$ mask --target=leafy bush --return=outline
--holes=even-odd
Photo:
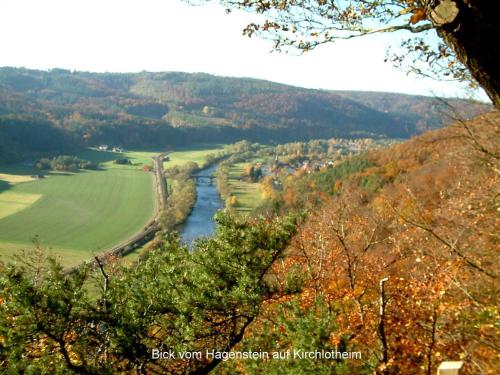
[[[52,159],[44,158],[39,159],[35,164],[36,168],[40,169],[60,171],[75,171],[79,169],[96,169],[97,165],[90,161],[80,159],[74,156],[65,156],[61,155],[53,158]]]
[[[128,165],[132,164],[130,159],[126,158],[119,158],[114,160],[114,163],[120,165]]]

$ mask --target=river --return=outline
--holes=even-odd
[[[214,234],[215,228],[215,224],[213,217],[217,210],[223,207],[223,203],[220,198],[216,187],[215,180],[199,178],[196,184],[197,196],[194,207],[183,226],[181,232],[181,236],[183,241],[189,244],[198,237],[210,236]],[[204,176],[213,175],[219,164],[215,164],[195,174]]]

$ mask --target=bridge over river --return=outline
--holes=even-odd
[[[208,180],[210,184],[213,184],[213,182],[216,177],[213,175],[205,175],[196,174],[188,176],[190,177],[190,178],[195,180],[197,184],[198,183],[201,182],[205,180]]]

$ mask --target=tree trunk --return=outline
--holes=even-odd
[[[454,51],[459,59],[470,71],[473,77],[486,92],[496,107],[500,108],[500,68],[499,57],[500,23],[498,19],[498,1],[492,0],[438,0],[435,7],[430,12],[429,18],[435,26],[438,33],[443,39]]]

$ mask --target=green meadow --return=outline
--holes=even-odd
[[[234,207],[236,212],[245,213],[251,212],[262,204],[263,200],[261,194],[259,182],[255,182],[244,181],[240,178],[245,166],[249,162],[244,162],[242,163],[237,163],[232,165],[229,171],[229,182],[231,194],[237,197],[237,205]]]
[[[216,154],[223,151],[226,151],[228,147],[227,145],[201,145],[187,149],[176,149],[168,153],[169,160],[164,162],[164,168],[169,168],[177,165],[181,165],[191,161],[197,163],[200,167],[206,162],[205,157],[210,154]]]
[[[33,248],[35,239],[45,249],[59,258],[65,266],[75,265],[97,253],[105,251],[138,233],[153,217],[156,209],[154,175],[143,170],[144,165],[152,165],[152,157],[166,150],[128,151],[121,153],[88,149],[76,155],[82,159],[92,161],[99,164],[100,170],[82,170],[74,173],[38,171],[32,168],[19,165],[0,165],[0,260]],[[166,168],[192,161],[202,165],[206,155],[223,151],[228,147],[223,145],[201,145],[190,148],[173,150],[168,153],[169,160],[163,164]],[[126,158],[131,161],[131,165],[119,165],[112,162],[118,158]],[[30,176],[41,173],[45,174],[45,178],[35,179]],[[135,252],[129,258],[134,258]]]
[[[0,181],[0,259],[17,253],[22,249],[33,248],[33,241],[36,237],[42,247],[48,249],[55,255],[60,256],[64,265],[74,265],[96,253],[104,251],[125,240],[141,230],[154,216],[155,211],[154,174],[142,171],[142,164],[149,161],[154,152],[129,153],[128,157],[133,158],[133,166],[119,166],[111,163],[117,156],[111,153],[89,150],[77,156],[102,163],[102,170],[80,171],[73,173],[48,173],[45,178],[37,180],[27,179],[31,174],[38,173],[29,168],[17,166],[0,166],[3,177]]]
[[[122,153],[117,153],[109,151],[98,151],[94,149],[87,149],[86,151],[82,152],[77,155],[79,158],[97,163],[103,168],[110,169],[142,169],[144,165],[152,165],[152,157],[161,153],[165,152],[165,150],[141,151],[126,151]],[[112,162],[118,158],[125,158],[130,159],[131,165],[119,165]]]

